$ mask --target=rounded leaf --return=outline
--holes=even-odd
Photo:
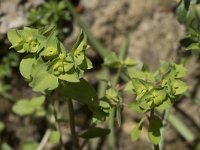
[[[29,101],[30,100],[24,99],[22,100],[17,101],[17,103],[15,103],[15,104],[12,108],[13,112],[14,112],[19,115],[22,116],[29,115],[33,113],[34,112],[34,108],[32,107]]]
[[[151,142],[156,145],[160,142],[161,135],[160,130],[162,126],[162,122],[159,117],[155,116],[153,116],[152,118],[151,116],[150,123],[148,130],[148,136]]]
[[[25,56],[20,63],[19,68],[20,72],[24,78],[28,79],[29,81],[31,78],[30,74],[31,76],[32,66],[35,61],[34,55],[30,55],[32,54]]]

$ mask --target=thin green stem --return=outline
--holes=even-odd
[[[100,98],[104,96],[105,94],[105,92],[107,88],[107,82],[100,80],[98,86],[98,97]],[[101,72],[99,73],[101,77],[105,79],[105,80],[109,80],[109,72],[107,68],[103,67],[101,70]]]
[[[163,127],[161,129],[161,139],[159,144],[160,150],[163,150],[164,146],[165,136],[165,131],[167,124],[168,117],[170,113],[170,109],[165,110],[163,111],[162,120]]]
[[[68,104],[69,116],[70,129],[73,140],[73,146],[75,150],[80,150],[79,141],[79,139],[76,132],[75,127],[75,117],[73,105],[72,99],[68,99],[70,100],[67,100]]]
[[[109,150],[115,150],[116,149],[115,146],[115,128],[114,124],[115,120],[115,115],[116,107],[113,107],[110,113],[109,118],[109,126],[110,130],[111,130],[109,135],[108,138],[108,142]]]
[[[62,134],[61,127],[59,121],[57,117],[57,113],[54,100],[52,101],[53,111],[53,115],[55,119],[56,123],[56,127],[59,132],[60,136],[60,142],[61,150],[65,150],[64,141],[63,143]]]

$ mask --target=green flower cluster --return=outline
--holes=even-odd
[[[8,32],[8,39],[12,44],[11,48],[13,48],[19,53],[23,53],[27,54],[22,60],[20,64],[20,71],[24,78],[25,78],[30,82],[30,86],[32,86],[34,91],[39,91],[44,93],[49,90],[52,90],[58,87],[58,81],[62,80],[70,82],[79,82],[79,79],[83,77],[83,73],[88,69],[92,69],[92,64],[90,60],[85,56],[85,50],[88,48],[87,41],[85,34],[82,31],[77,41],[73,46],[71,51],[66,51],[63,44],[58,40],[56,33],[53,26],[51,27],[47,27],[38,29],[34,29],[26,27],[22,30],[17,30],[13,29]]]
[[[103,112],[105,112],[106,114],[110,114],[109,113],[111,109],[112,108],[121,104],[122,100],[122,97],[121,97],[119,92],[115,89],[114,89],[110,83],[109,84],[108,86],[104,97],[100,98],[99,103],[101,104],[99,104]]]
[[[186,69],[185,69],[182,64],[178,65],[174,63],[170,63],[162,61],[159,69],[155,73],[151,73],[147,68],[148,67],[144,67],[140,70],[133,68],[129,69],[128,72],[131,79],[131,82],[127,84],[127,88],[129,88],[133,90],[136,95],[136,102],[134,102],[132,106],[137,106],[137,110],[142,112],[146,112],[149,111],[154,108],[166,109],[170,107],[174,103],[178,96],[185,92],[187,89],[187,85],[182,80],[186,73]]]

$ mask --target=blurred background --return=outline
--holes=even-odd
[[[155,70],[159,65],[160,60],[165,60],[179,62],[184,59],[187,63],[188,74],[186,80],[189,86],[189,92],[180,98],[172,110],[173,114],[189,131],[190,135],[184,133],[185,128],[181,131],[177,127],[170,124],[166,127],[166,136],[164,149],[169,150],[200,150],[198,144],[200,136],[200,91],[199,86],[200,80],[200,66],[199,55],[193,55],[189,52],[184,51],[179,42],[185,36],[185,27],[179,24],[175,15],[175,10],[178,4],[179,0],[71,0],[75,11],[94,36],[110,51],[118,52],[121,45],[124,41],[129,41],[128,56],[139,62],[148,64],[151,70]],[[17,115],[12,111],[12,107],[18,99],[31,98],[38,95],[38,93],[34,93],[20,74],[18,69],[20,57],[13,49],[9,49],[10,43],[8,42],[6,34],[9,29],[14,28],[20,29],[24,26],[34,27],[38,28],[47,25],[56,25],[60,39],[64,42],[66,49],[70,49],[75,41],[80,32],[82,25],[73,15],[66,5],[65,0],[0,0],[0,146],[2,150],[34,150],[37,146],[46,130],[49,125],[48,119],[44,116],[34,117],[21,117]],[[130,133],[133,128],[141,116],[125,108],[123,112],[123,123],[121,128],[117,129],[117,139],[116,144],[118,150],[148,150],[152,149],[151,145],[145,133],[147,129],[143,131],[141,138],[135,143],[131,142]],[[97,51],[95,46],[91,46],[87,53],[88,57],[93,61],[94,68],[85,75],[90,83],[97,87],[98,83],[97,74],[101,71],[103,60]],[[76,124],[78,128],[82,129],[86,128],[91,117],[91,114],[85,106],[76,104]],[[62,123],[62,130],[66,144],[66,147],[70,150],[70,133],[67,123]],[[101,140],[91,149],[106,150],[107,148],[105,140]],[[45,146],[44,150],[59,149],[59,145],[56,143],[48,142]],[[67,118],[67,106],[64,104],[57,106],[66,120]],[[134,98],[127,96],[125,101],[129,102]],[[188,135],[193,138],[187,138]],[[85,149],[89,149],[86,145]]]

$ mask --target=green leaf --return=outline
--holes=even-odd
[[[107,129],[96,127],[92,128],[91,128],[84,132],[80,134],[80,137],[87,139],[99,137],[105,136],[109,134],[110,133],[110,129]]]
[[[72,69],[64,74],[59,75],[58,78],[65,81],[76,83],[76,82],[80,82],[79,76],[78,75],[73,68]]]
[[[22,116],[29,115],[35,113],[35,116],[41,116],[45,113],[42,107],[43,104],[45,100],[45,97],[43,96],[38,96],[40,97],[35,97],[30,100],[26,99],[18,100],[15,104],[12,109],[15,113]]]
[[[133,60],[129,58],[126,58],[124,62],[123,62],[125,66],[130,67],[132,67],[136,65],[137,63]]]
[[[74,56],[74,61],[77,66],[81,65],[83,62],[85,58],[84,54],[85,53],[81,52],[80,53]]]
[[[38,146],[38,143],[33,141],[25,141],[27,142],[23,142],[20,149],[23,150],[36,150]]]
[[[187,12],[189,9],[190,4],[190,0],[181,0],[181,3],[180,1],[179,5],[176,10],[176,14],[178,18],[178,20],[182,23],[184,23],[186,19],[185,15],[186,16],[187,16]]]
[[[31,40],[33,40],[33,31],[31,32],[31,30],[26,30],[26,29],[23,29],[23,30],[17,30],[17,33],[19,33],[20,36],[25,44],[25,42],[30,42]],[[33,30],[34,30],[34,29]]]
[[[31,83],[30,84],[33,89],[33,91],[45,93],[45,92],[56,89],[58,87],[59,83],[58,84],[58,79],[57,77],[53,75],[48,73],[47,71],[43,70],[42,70],[36,74],[33,79]]]
[[[164,88],[159,88],[157,89],[156,89],[152,91],[153,99],[155,105],[161,105],[159,104],[163,103],[163,101],[165,101],[167,93],[166,92]]]
[[[19,34],[16,29],[12,29],[10,30],[9,30],[7,34],[8,38],[8,39],[11,43],[13,46],[18,45],[22,40]]]
[[[117,108],[116,111],[116,116],[119,128],[120,126],[121,128],[122,120],[122,107],[119,103],[116,107]]]
[[[25,56],[20,63],[19,69],[21,74],[22,74],[23,77],[29,80],[31,79],[31,78],[30,74],[31,76],[32,66],[35,61],[34,55],[28,54],[30,55]]]
[[[151,82],[155,80],[153,74],[151,72],[144,70],[142,71],[137,68],[133,67],[129,67],[131,68],[128,68],[128,74],[130,77],[131,78],[136,78],[146,81]]]
[[[58,144],[60,139],[60,133],[57,131],[51,131],[50,138],[49,136],[49,141],[53,144]]]
[[[106,92],[106,97],[109,99],[113,99],[117,98],[119,94],[118,91],[111,87],[107,89]]]
[[[162,74],[167,74],[165,73],[169,72],[170,68],[171,68],[171,64],[168,62],[164,61],[160,61],[160,65],[159,70]]]
[[[105,121],[107,115],[108,117],[108,115],[101,107],[97,106],[89,106],[89,109],[92,111],[93,115],[93,120],[96,120]]]
[[[143,125],[143,123],[145,119],[144,117],[143,119],[141,119],[139,123],[132,129],[131,134],[131,138],[132,142],[134,142],[138,140],[140,136]]]
[[[125,84],[124,91],[129,92],[133,92],[133,88],[134,89],[132,81],[129,81]]]
[[[48,90],[52,90],[58,87],[58,79],[57,77],[53,75],[48,73],[46,70],[47,70],[47,66],[43,61],[42,59],[38,59],[36,63],[34,64],[33,65],[32,71],[31,72],[31,76],[33,79],[29,84],[33,89],[33,90],[37,92],[41,92],[44,93],[50,91]],[[52,82],[49,82],[50,81]]]
[[[110,106],[109,101],[107,97],[103,96],[105,97],[103,97],[100,99],[99,100],[99,106],[103,107],[104,108],[108,108],[109,110]]]
[[[75,56],[81,52],[86,50],[87,48],[87,40],[86,36],[82,30],[81,32],[76,43],[74,44],[72,48],[72,52],[73,52]]]
[[[37,117],[44,117],[46,114],[46,110],[41,106],[40,106],[36,108],[35,111],[34,116]]]
[[[116,53],[112,52],[109,52],[106,56],[105,58],[104,56],[104,63],[105,65],[110,67],[117,68],[121,65],[120,61]]]
[[[144,94],[152,89],[153,87],[150,83],[140,79],[134,78],[132,78],[132,82],[134,89],[136,92],[137,96],[136,100],[140,99],[143,95],[144,97]]]
[[[53,61],[49,63],[48,68],[48,72],[57,76],[61,75],[62,73],[63,75],[67,72],[71,72],[69,71],[73,72],[74,70],[74,65],[73,61],[71,57],[66,56],[66,54],[62,53],[60,53],[59,57],[54,59]]]
[[[168,109],[172,107],[173,103],[169,97],[168,99],[163,102],[163,103],[156,107],[156,109],[160,110],[164,110]]]
[[[47,41],[44,51],[42,51],[40,55],[45,57],[47,59],[52,59],[57,56],[59,55],[59,46],[58,48],[59,43],[58,38],[57,40],[56,33],[54,32],[48,37]]]
[[[35,97],[31,99],[30,103],[33,108],[36,108],[42,106],[45,100],[45,96],[38,96],[40,97]]]
[[[190,3],[190,0],[181,0],[181,3],[180,1],[179,5],[176,10],[176,14],[179,22],[185,25],[187,30],[191,28],[196,29],[194,30],[198,30],[199,25],[198,21],[199,23],[199,15],[197,9],[195,7],[197,6],[193,3],[194,4]]]
[[[135,112],[141,113],[145,112],[145,109],[143,109],[140,107],[139,106],[137,102],[132,102],[129,107],[129,108]]]
[[[162,122],[159,117],[155,116],[152,116],[150,120],[150,124],[148,130],[148,136],[151,142],[156,145],[160,142],[161,135],[160,130],[162,126]]]
[[[146,112],[150,110],[150,109],[155,107],[153,99],[153,96],[150,90],[149,92],[147,92],[143,95],[139,97],[139,96],[136,97],[137,103],[137,104],[141,109],[142,110]]]
[[[105,93],[106,97],[111,105],[115,105],[120,102],[120,98],[121,99],[118,91],[113,88],[114,87],[109,87],[106,91],[106,95]]]
[[[33,63],[31,73],[31,77],[34,78],[38,73],[42,71],[47,70],[48,65],[44,63],[43,59],[41,58],[39,58]]]
[[[185,92],[188,88],[188,86],[186,85],[187,84],[180,80],[174,80],[173,83],[173,90],[175,91],[175,95],[179,95]]]
[[[90,106],[94,105],[98,105],[98,98],[97,94],[95,90],[86,80],[82,79],[80,79],[80,82],[74,83],[69,83],[71,82],[66,83],[66,84],[63,89],[61,89],[63,96],[76,100],[82,103],[86,104]]]
[[[185,67],[181,64],[177,65],[178,64],[174,64],[175,68],[175,74],[176,72],[175,77],[177,78],[181,78],[185,76],[187,71]]]
[[[30,100],[24,99],[20,100],[18,100],[14,105],[12,108],[13,112],[14,112],[19,115],[22,116],[29,115],[33,113],[34,111],[34,109],[31,105],[29,101]]]
[[[47,35],[53,31],[55,30],[55,26],[52,25],[48,26],[50,25],[43,27],[39,28],[39,31],[38,32],[43,35]]]
[[[200,48],[200,47],[199,43],[194,43],[190,44],[187,48],[186,46],[186,50],[198,50],[199,52]]]
[[[84,57],[84,59],[80,65],[78,67],[83,70],[85,70],[93,68],[92,62],[86,57]]]

